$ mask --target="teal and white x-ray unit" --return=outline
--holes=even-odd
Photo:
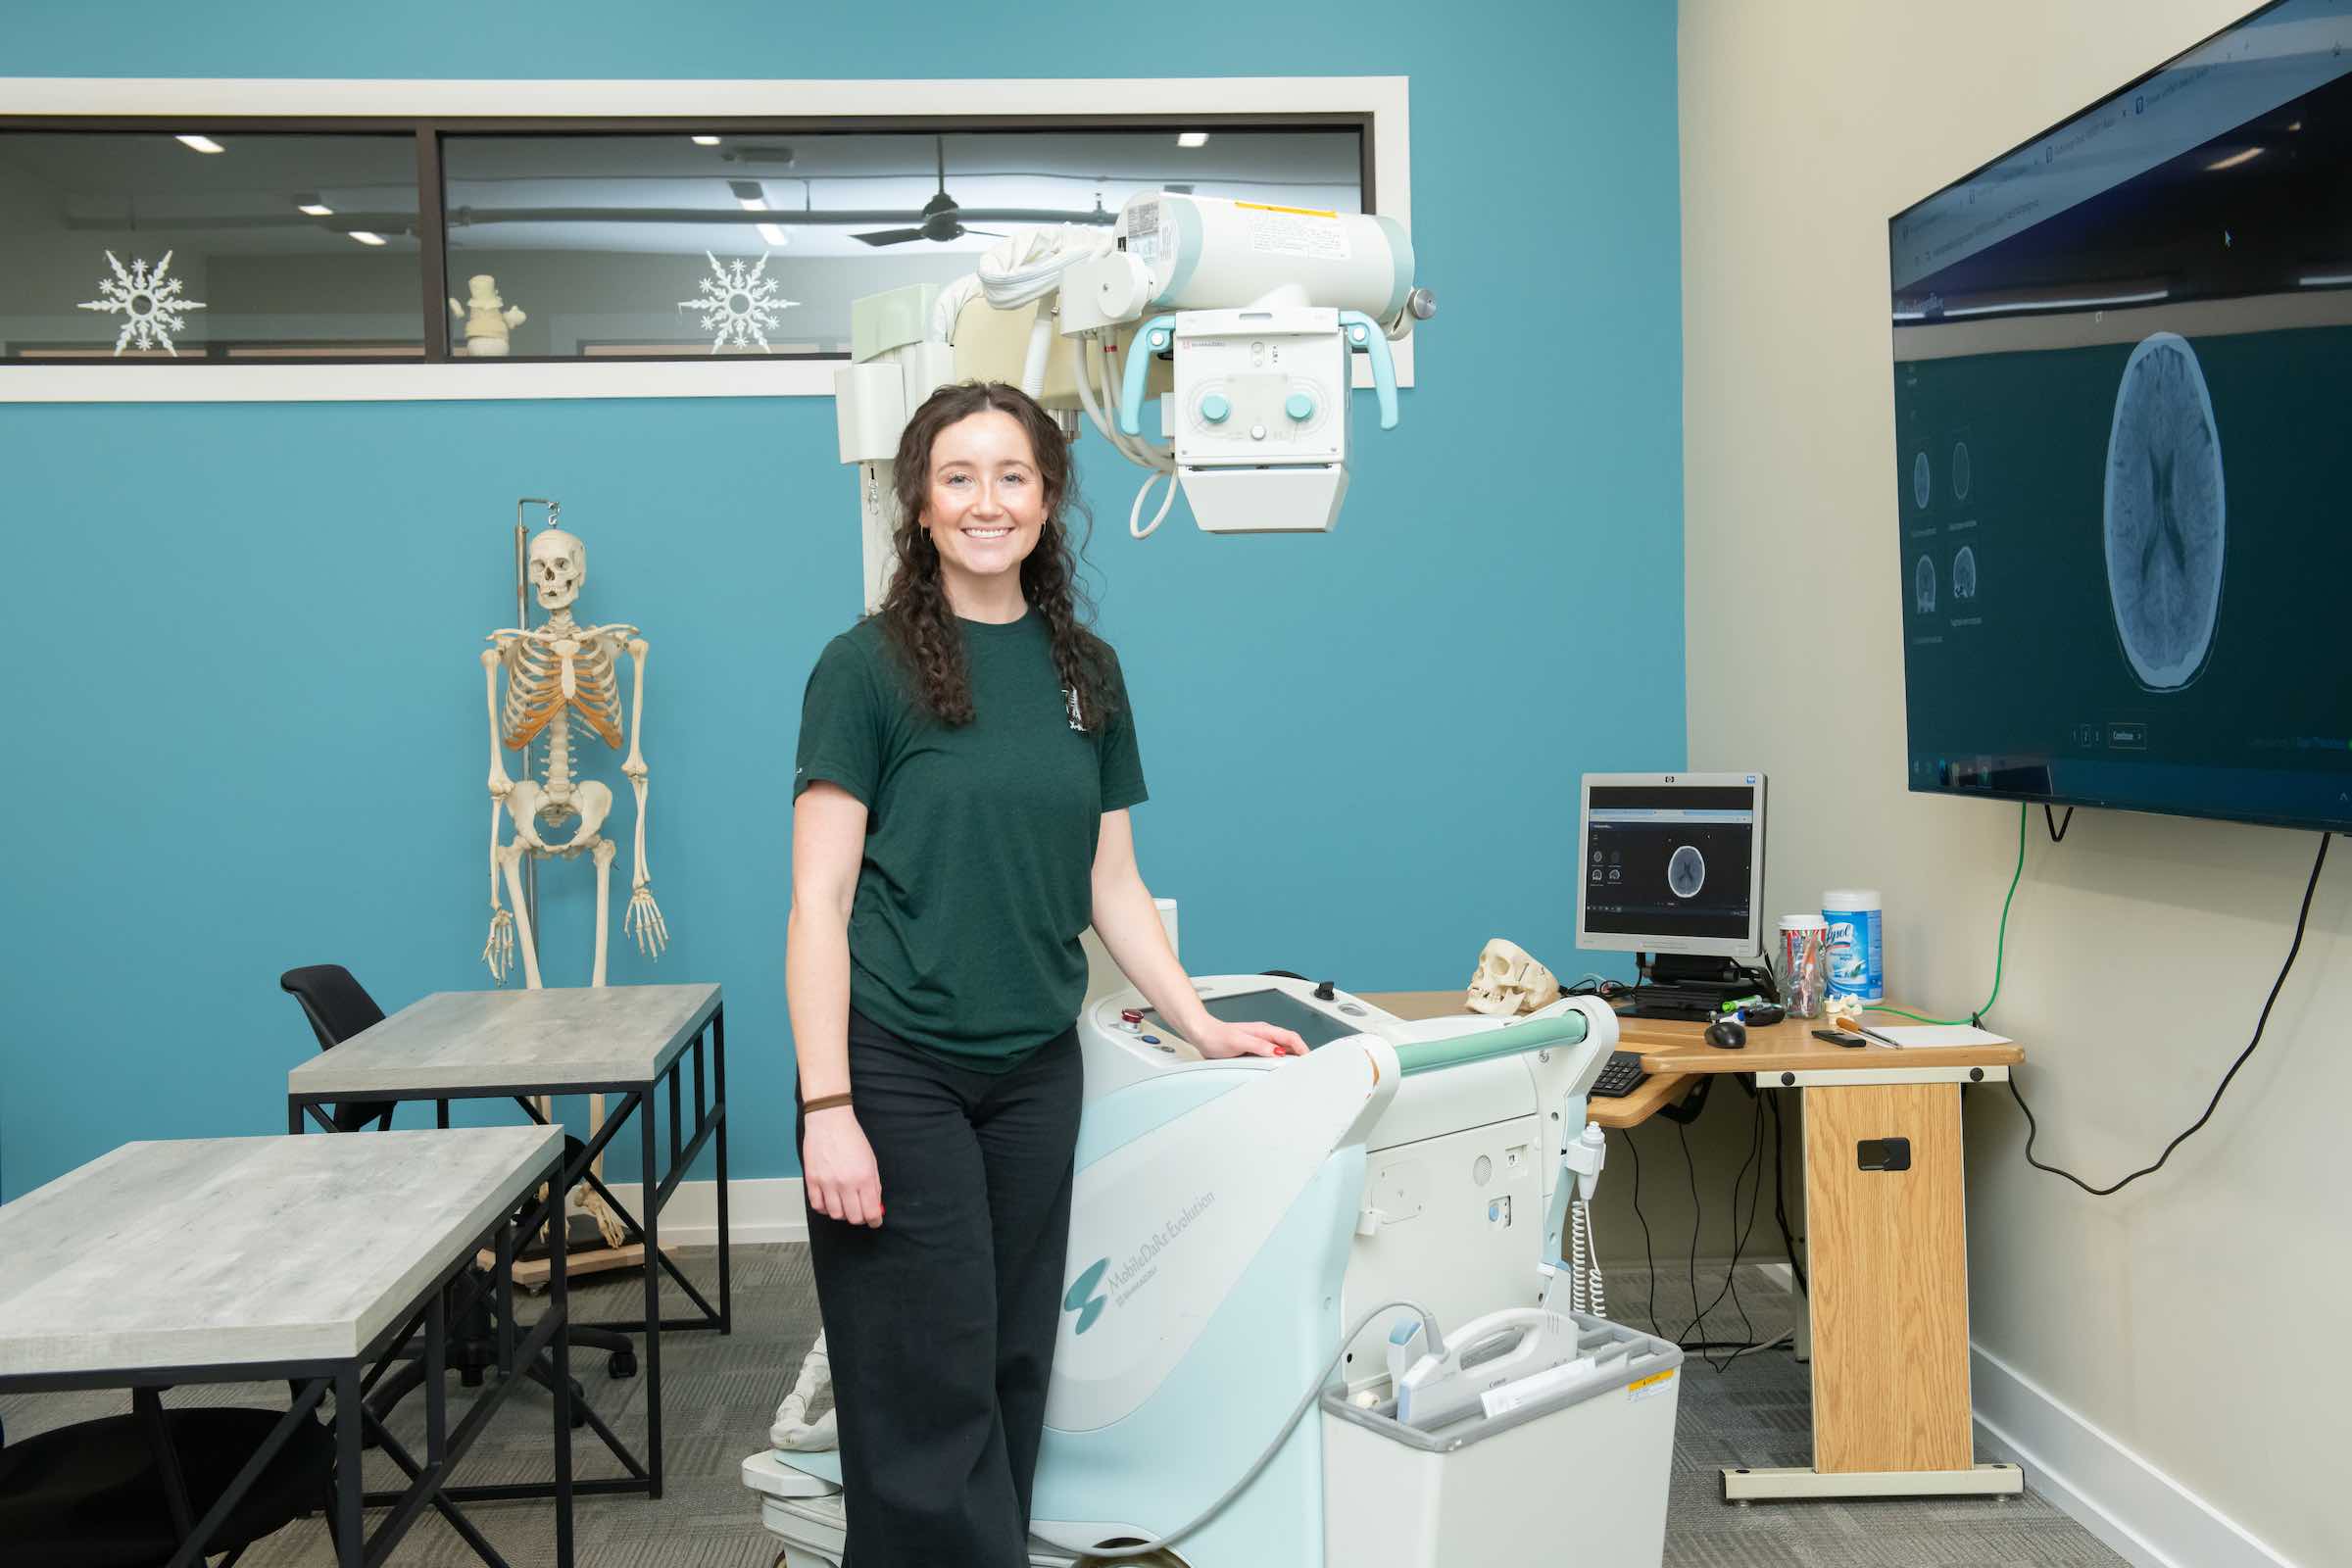
[[[1556,1510],[1565,1489],[1592,1487],[1592,1540],[1613,1544],[1595,1562],[1655,1564],[1661,1547],[1679,1353],[1580,1310],[1593,1282],[1568,1238],[1599,1168],[1597,1128],[1587,1137],[1586,1098],[1618,1036],[1613,1013],[1593,998],[1569,999],[1532,1018],[1406,1021],[1338,988],[1286,977],[1237,974],[1196,981],[1211,1013],[1296,1027],[1313,1047],[1305,1058],[1204,1060],[1130,989],[1097,998],[1080,1020],[1086,1081],[1062,1317],[1033,1502],[1033,1563],[1056,1567],[1152,1545],[1191,1568],[1298,1568],[1338,1561],[1331,1544],[1418,1529],[1428,1555],[1399,1544],[1396,1568],[1467,1560],[1454,1553]],[[843,1521],[836,1455],[775,1447],[750,1456],[743,1469],[790,1568],[829,1568],[840,1559]],[[1545,1436],[1547,1422],[1603,1423],[1568,1450]],[[1511,1387],[1541,1387],[1549,1401],[1510,1408]],[[1398,1382],[1415,1382],[1424,1424],[1396,1400]]]
[[[1216,533],[1325,531],[1335,524],[1348,482],[1355,355],[1363,355],[1383,430],[1399,423],[1396,371],[1390,345],[1435,313],[1434,296],[1415,284],[1412,243],[1392,217],[1305,210],[1158,190],[1131,197],[1108,229],[1079,226],[1017,232],[986,254],[977,272],[947,286],[910,285],[854,302],[852,363],[835,376],[840,462],[858,467],[867,604],[878,602],[898,520],[892,486],[899,443],[910,416],[935,389],[968,379],[1006,381],[1033,395],[1074,437],[1087,427],[1149,474],[1131,509],[1130,531],[1142,538],[1159,526],[1181,488],[1201,530]],[[1149,524],[1142,514],[1154,485],[1167,485]],[[1158,399],[1157,430],[1146,430],[1147,403]]]

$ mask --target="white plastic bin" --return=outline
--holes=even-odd
[[[1566,1313],[1579,1327],[1581,1352],[1596,1359],[1592,1372],[1535,1403],[1492,1418],[1477,1414],[1429,1432],[1397,1423],[1394,1398],[1360,1409],[1336,1389],[1324,1395],[1326,1562],[1348,1568],[1480,1568],[1489,1564],[1543,1561],[1587,1568],[1658,1568],[1662,1556],[1682,1351],[1670,1343],[1587,1314]]]

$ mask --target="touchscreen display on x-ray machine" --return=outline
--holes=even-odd
[[[1584,851],[1584,931],[1593,937],[1753,940],[1754,925],[1750,903],[1756,800],[1753,786],[1704,787],[1668,783],[1655,786],[1592,786]]]
[[[1301,1036],[1310,1051],[1337,1040],[1367,1031],[1306,1004],[1279,989],[1267,989],[1202,999],[1203,1005],[1211,1016],[1230,1022],[1261,1021],[1293,1030]],[[1146,1010],[1145,1019],[1151,1028],[1181,1036],[1153,1010]]]

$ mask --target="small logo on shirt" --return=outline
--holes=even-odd
[[[1069,728],[1083,732],[1084,726],[1081,708],[1078,695],[1073,687],[1064,687],[1064,693]]]

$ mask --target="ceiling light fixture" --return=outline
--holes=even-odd
[[[361,230],[353,230],[349,232],[349,237],[356,241],[368,246],[383,246],[386,242],[383,237],[373,232]]]
[[[755,226],[764,241],[772,245],[781,247],[789,244],[789,237],[783,228],[773,223],[761,223]]]
[[[174,139],[194,151],[205,154],[218,154],[225,151],[221,145],[201,134],[177,134]]]
[[[2266,150],[2260,146],[2253,146],[2243,151],[2205,166],[2208,172],[2218,172],[2240,166],[2260,156]]]
[[[694,145],[708,147],[720,145],[721,138],[713,135],[694,135],[689,138]]]
[[[1199,148],[1204,146],[1208,138],[1208,132],[1190,131],[1178,134],[1177,143],[1180,148]]]
[[[296,193],[293,199],[298,211],[309,217],[320,218],[332,215],[333,209],[322,202],[317,193]]]

